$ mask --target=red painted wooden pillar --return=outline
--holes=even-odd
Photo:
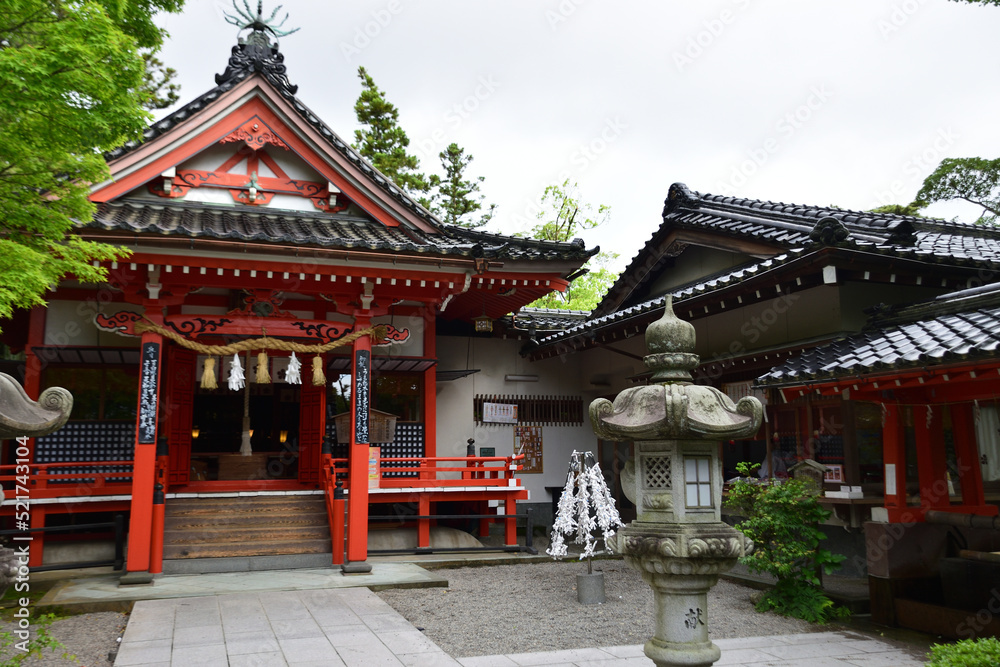
[[[41,376],[44,364],[33,350],[34,346],[44,346],[44,340],[46,313],[45,307],[34,307],[30,313],[27,343],[25,347],[25,372],[23,387],[30,399],[37,400],[41,391]],[[29,567],[37,567],[42,566],[45,541],[44,533],[38,533],[33,536],[29,557]],[[31,528],[44,527],[45,519],[44,506],[32,503],[29,519]],[[29,452],[28,459],[33,462],[35,439],[30,438],[26,441]]]
[[[159,390],[163,340],[159,334],[146,332],[142,334],[137,425],[132,485],[128,547],[126,568],[128,572],[149,572],[152,530],[153,498],[156,462],[157,420],[159,404]],[[162,316],[154,309],[147,307],[146,317],[157,324],[162,324]]]
[[[348,524],[347,561],[352,562],[362,562],[367,560],[369,436],[367,426],[370,403],[371,341],[369,336],[362,336],[353,342],[349,467]],[[370,327],[369,317],[356,316],[355,321],[355,332]],[[365,432],[359,432],[359,412],[365,426]]]
[[[510,546],[517,546],[518,543],[515,517],[504,519],[505,529],[505,545]],[[512,498],[507,498],[505,506],[505,514],[510,515],[516,514],[516,501]]]
[[[882,434],[884,469],[884,488],[885,506],[889,511],[889,521],[896,522],[902,520],[900,516],[906,509],[907,504],[906,483],[906,447],[899,406],[886,404]]]
[[[436,449],[436,375],[437,369],[436,364],[424,371],[424,416],[425,444],[424,449],[426,457],[433,458],[437,456]],[[424,357],[430,359],[436,358],[436,336],[434,311],[430,308],[425,308],[423,333],[424,339]],[[434,462],[435,468],[438,463]]]
[[[418,519],[418,548],[430,548],[430,519]],[[418,513],[421,517],[430,515],[431,507],[429,494],[421,493],[418,499]]]
[[[985,499],[974,424],[972,404],[954,404],[950,408],[954,448],[955,448],[963,505],[975,507],[985,505]]]
[[[938,509],[950,506],[946,473],[945,447],[943,438],[942,407],[913,406],[913,415],[921,504],[922,509]],[[932,416],[928,425],[928,411]]]

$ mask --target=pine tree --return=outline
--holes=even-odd
[[[466,155],[463,148],[452,142],[448,147],[439,154],[444,172],[444,179],[432,175],[431,180],[438,189],[432,199],[432,211],[446,223],[463,226],[472,229],[480,227],[488,223],[494,213],[496,205],[490,205],[487,211],[476,220],[465,219],[470,215],[482,210],[484,197],[479,192],[480,185],[485,179],[481,176],[469,180],[465,179],[464,172],[473,159],[472,155]]]
[[[363,66],[357,70],[362,83],[362,91],[354,106],[357,119],[364,128],[355,131],[355,148],[390,180],[412,195],[428,192],[430,185],[424,175],[418,171],[419,161],[417,157],[406,152],[410,142],[404,130],[398,125],[399,113],[397,108],[385,99],[384,94],[376,85]]]

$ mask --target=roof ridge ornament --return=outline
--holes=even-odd
[[[239,37],[237,45],[232,48],[231,55],[224,73],[215,77],[216,84],[221,85],[228,82],[237,82],[258,71],[286,97],[293,97],[299,88],[288,81],[284,57],[279,51],[278,38],[297,32],[299,28],[285,30],[281,28],[288,18],[288,14],[277,23],[274,19],[283,6],[278,5],[266,19],[263,13],[262,0],[258,1],[256,16],[251,10],[247,0],[243,0],[243,10],[233,0],[234,14],[223,13],[227,22],[251,33],[245,37]]]
[[[819,219],[813,229],[809,234],[811,240],[824,246],[829,246],[840,245],[849,242],[850,232],[842,222],[833,216],[826,216]]]

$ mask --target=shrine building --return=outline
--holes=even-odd
[[[127,517],[127,571],[157,573],[185,559],[311,556],[313,564],[365,564],[370,529],[413,526],[415,548],[430,548],[434,514],[466,513],[481,535],[499,522],[507,548],[519,548],[515,515],[533,491],[544,506],[544,483],[560,485],[570,453],[586,429],[575,377],[527,369],[518,352],[522,342],[503,336],[501,317],[554,290],[562,291],[596,251],[577,241],[561,243],[498,235],[444,224],[378,171],[297,98],[272,33],[256,24],[235,48],[215,87],[147,128],[142,139],[107,154],[111,177],[91,189],[98,213],[75,230],[81,238],[129,248],[130,257],[106,264],[108,283],[85,286],[68,277],[46,295],[47,304],[4,323],[2,342],[25,359],[2,368],[19,377],[32,399],[51,385],[68,388],[76,400],[69,423],[54,434],[32,439],[31,528],[86,526],[120,513]],[[30,565],[49,565],[67,541],[108,538],[108,531],[36,534]],[[543,482],[540,431],[523,431],[520,447],[506,421],[546,429],[554,462]],[[3,479],[13,479],[12,448],[4,449]],[[517,408],[521,420],[503,419]]]

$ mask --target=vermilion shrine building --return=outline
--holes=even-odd
[[[216,87],[149,127],[142,140],[108,154],[111,179],[91,189],[99,212],[76,232],[83,238],[128,247],[131,257],[108,265],[108,284],[94,287],[66,280],[46,296],[48,304],[4,324],[4,343],[25,353],[23,382],[30,397],[55,384],[72,390],[76,402],[69,426],[33,443],[32,527],[70,523],[113,512],[128,512],[128,572],[160,572],[163,558],[325,552],[326,562],[341,562],[345,546],[336,518],[337,470],[347,496],[347,561],[366,561],[369,504],[412,503],[411,513],[427,517],[442,502],[470,513],[511,514],[530,493],[515,475],[519,465],[508,437],[491,443],[495,456],[467,459],[466,439],[476,434],[470,374],[482,371],[479,387],[497,394],[521,394],[502,376],[518,372],[516,347],[474,329],[566,285],[593,252],[578,242],[556,243],[477,232],[442,224],[370,165],[296,97],[275,42],[256,29],[236,47]],[[258,510],[275,501],[288,526],[265,535],[237,525],[207,549],[197,538],[235,499]],[[258,349],[240,355],[247,385],[235,392],[227,387],[233,356],[212,357],[211,347],[264,337],[271,383],[255,383]],[[556,386],[548,384],[546,399],[523,397],[523,410],[536,410],[535,423],[566,424],[568,404],[581,424],[580,399],[556,399]],[[375,327],[382,329],[320,354],[299,352],[302,384],[288,383],[289,343],[318,347]],[[369,491],[369,443],[382,444],[383,478]],[[249,416],[250,456],[240,455],[244,413]],[[218,389],[204,388],[201,381],[211,358]],[[429,546],[429,520],[419,522],[419,547]],[[505,544],[515,545],[514,518],[505,518]],[[33,566],[45,559],[40,535],[31,552]],[[438,408],[439,392],[457,405]],[[315,368],[326,377],[318,387],[311,381]],[[438,414],[462,415],[443,424]],[[324,449],[324,438],[345,444]],[[480,368],[469,368],[474,350]],[[396,420],[378,422],[380,412]]]

